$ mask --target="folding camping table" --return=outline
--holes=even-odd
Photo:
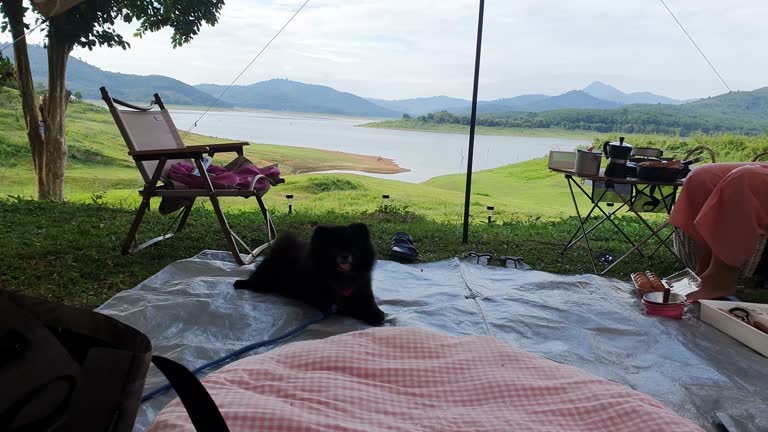
[[[598,273],[594,255],[588,237],[590,233],[607,221],[614,226],[631,247],[626,253],[612,263],[600,273],[602,275],[606,273],[632,253],[637,252],[645,256],[640,248],[654,237],[659,241],[659,245],[647,256],[652,258],[663,246],[683,265],[683,261],[669,244],[672,233],[662,236],[662,231],[669,226],[668,220],[654,227],[645,219],[634,205],[637,197],[644,196],[657,200],[668,216],[674,205],[678,189],[683,185],[683,181],[665,182],[650,181],[633,178],[612,178],[604,176],[602,172],[598,176],[577,174],[574,170],[550,168],[553,172],[562,173],[568,184],[579,223],[579,226],[561,252],[563,254],[583,239],[588,250],[594,272]],[[636,243],[626,233],[612,218],[625,207],[629,212],[635,215],[648,230],[649,234]],[[592,207],[583,218],[576,196],[574,186],[590,200]],[[608,212],[600,206],[610,189],[618,198],[617,207]],[[587,229],[584,225],[596,210],[604,215],[599,221]],[[577,179],[591,181],[593,185],[600,185],[601,192],[593,187],[592,194],[588,192]],[[664,187],[672,189],[670,193],[664,193]]]

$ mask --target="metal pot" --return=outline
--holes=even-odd
[[[575,173],[582,175],[588,175],[595,176],[599,175],[602,157],[602,153],[598,152],[592,152],[578,149],[575,167]]]

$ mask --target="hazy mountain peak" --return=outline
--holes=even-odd
[[[654,94],[650,92],[639,92],[628,94],[612,86],[600,81],[594,81],[582,90],[586,93],[597,98],[621,104],[680,104],[685,102],[674,99]]]
[[[625,99],[628,95],[616,88],[600,81],[594,81],[583,89],[581,90],[584,92],[600,99],[623,103],[622,99]]]
[[[358,116],[389,117],[399,117],[401,112],[380,106],[351,93],[338,91],[328,86],[304,83],[281,78],[277,78],[246,85],[235,85],[227,95],[227,101],[237,106],[241,107],[282,111],[308,112]],[[199,84],[196,88],[210,94],[218,94],[227,86],[211,84]]]

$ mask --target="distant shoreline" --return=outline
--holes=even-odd
[[[600,135],[598,132],[574,130],[538,128],[513,128],[495,127],[477,126],[476,133],[480,135],[505,136],[530,137],[562,138],[567,139],[584,139],[591,140],[596,136]],[[437,133],[469,134],[469,126],[453,124],[439,124],[397,120],[384,120],[357,125],[359,127]]]
[[[308,118],[329,119],[357,120],[362,123],[355,126],[358,127],[423,132],[461,134],[468,134],[469,126],[454,124],[441,124],[417,122],[413,120],[395,120],[383,118],[355,116],[350,115],[291,111],[281,111],[241,107],[213,107],[210,112],[234,112],[271,113],[287,116],[294,115]],[[600,133],[592,131],[540,128],[511,128],[478,126],[475,132],[479,135],[529,137],[536,137],[591,140]],[[204,106],[167,104],[166,106],[169,110],[188,111],[204,111],[208,108]],[[107,106],[101,100],[85,100],[85,102],[103,107]],[[142,102],[130,102],[141,106]]]
[[[225,107],[215,106],[210,108],[210,112],[245,112],[254,113],[277,114],[285,116],[289,116],[294,115],[309,118],[330,119],[357,120],[363,122],[374,122],[391,120],[391,118],[341,114],[315,112],[287,111],[242,107]],[[190,105],[164,104],[168,110],[187,111],[204,111],[210,107],[201,105]],[[106,104],[102,100],[90,99],[83,99],[84,102],[104,108],[106,108]],[[138,106],[144,106],[148,105],[148,101],[126,101]]]

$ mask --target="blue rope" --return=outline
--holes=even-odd
[[[306,322],[286,333],[280,336],[270,339],[254,343],[243,347],[220,358],[209,362],[193,370],[192,373],[196,375],[202,371],[209,368],[220,364],[238,356],[258,348],[269,346],[291,337],[303,331],[308,327],[325,319],[329,315],[323,315],[322,317]],[[166,384],[158,388],[147,393],[142,397],[141,402],[143,403],[173,388],[170,383]]]

